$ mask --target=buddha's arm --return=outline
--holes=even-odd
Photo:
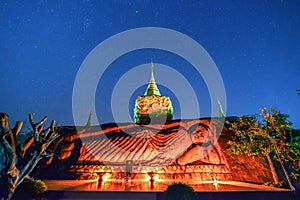
[[[185,165],[191,163],[192,163],[199,160],[199,154],[201,150],[201,147],[197,145],[196,146],[192,148],[181,156],[177,161],[178,164],[181,165]]]

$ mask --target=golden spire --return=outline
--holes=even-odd
[[[93,110],[91,106],[88,119],[85,125],[85,127],[87,127],[91,126],[91,122],[92,114]]]
[[[154,64],[152,60],[150,66],[151,72],[150,83],[154,84],[153,83],[155,84],[154,73]]]
[[[151,75],[149,85],[148,83],[148,87],[144,95],[147,96],[153,96],[153,95],[157,96],[161,96],[160,92],[156,84],[154,76],[154,63],[151,61],[150,67],[151,71]]]
[[[222,108],[221,104],[219,100],[216,101],[218,101],[218,105],[220,112],[220,117],[222,118],[226,118],[226,116]]]

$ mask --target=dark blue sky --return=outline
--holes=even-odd
[[[0,1],[0,82],[1,86],[0,111],[8,113],[13,124],[16,120],[22,120],[28,123],[27,114],[31,112],[37,113],[37,118],[47,115],[52,119],[57,119],[60,125],[73,125],[72,108],[72,92],[76,74],[81,64],[90,51],[107,38],[125,30],[141,27],[162,27],[172,29],[184,33],[202,45],[210,55],[216,64],[223,78],[227,96],[227,116],[259,113],[260,106],[275,107],[283,113],[289,114],[295,128],[300,128],[299,114],[300,96],[296,96],[296,89],[300,88],[299,76],[300,72],[300,1],[292,1],[163,1],[138,1],[134,2],[118,1],[49,1]],[[195,77],[194,72],[185,61],[169,53],[157,50],[143,50],[124,55],[114,62],[98,85],[95,103],[98,117],[104,122],[113,121],[110,111],[110,100],[112,89],[120,76],[131,68],[149,62],[151,58],[156,62],[173,67],[181,72],[195,87],[203,111],[202,116],[207,116],[211,105],[206,87],[201,77]],[[173,92],[161,87],[162,93],[172,96]],[[145,85],[133,94],[138,95],[144,91]],[[134,95],[129,104],[125,106],[132,110]],[[173,99],[175,110],[179,107],[177,100]],[[181,116],[177,111],[175,118]],[[124,66],[121,70],[118,66]]]

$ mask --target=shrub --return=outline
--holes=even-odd
[[[265,182],[264,184],[265,186],[269,186],[274,187],[283,188],[283,182],[279,182],[276,184],[272,182]]]
[[[27,197],[29,198],[38,196],[46,192],[47,191],[47,187],[45,183],[43,181],[39,180],[31,179],[33,180],[26,180],[17,188],[16,193],[15,195],[21,197]]]
[[[194,199],[195,197],[194,189],[189,185],[187,184],[182,183],[178,182],[180,183],[173,183],[173,184],[168,186],[168,188],[164,191],[165,195],[165,199],[168,200],[187,200]]]

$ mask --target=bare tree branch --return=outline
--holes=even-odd
[[[37,123],[34,122],[33,118],[33,114],[29,114],[29,120],[33,130],[33,134],[29,136],[28,140],[21,142],[19,141],[18,136],[23,124],[22,122],[17,122],[14,128],[12,130],[8,123],[8,115],[4,113],[0,113],[0,144],[3,146],[5,154],[7,158],[6,167],[7,181],[6,179],[7,184],[6,193],[0,193],[5,199],[10,199],[18,185],[22,183],[24,179],[29,177],[30,174],[34,169],[37,164],[41,159],[45,157],[50,157],[54,155],[45,151],[53,141],[60,136],[55,132],[55,121],[52,121],[50,127],[43,131],[42,124],[47,120],[47,116]]]
[[[35,142],[38,142],[39,140],[39,136],[42,130],[42,126],[41,126],[48,118],[47,116],[43,118],[40,122],[36,123],[35,124],[33,118],[34,114],[32,113],[30,113],[29,116],[29,120],[32,127],[34,131],[34,134]]]

